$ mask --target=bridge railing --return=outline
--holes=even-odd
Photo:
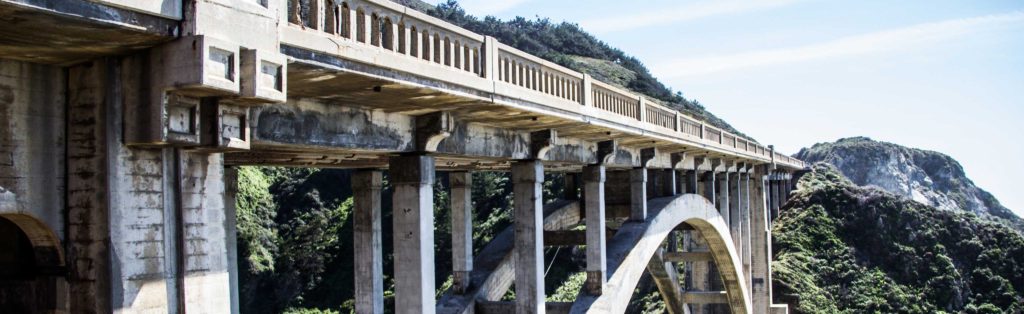
[[[497,80],[503,82],[573,102],[581,105],[583,104],[582,89],[584,79],[583,74],[558,65],[501,43],[497,43]]]
[[[599,109],[612,113],[627,117],[637,121],[641,121],[640,101],[639,97],[611,85],[595,80],[591,80],[591,89],[593,93],[592,100],[592,106]]]
[[[539,103],[563,110],[585,114],[590,106],[602,114],[595,117],[630,126],[637,126],[649,132],[700,144],[706,147],[796,167],[804,167],[801,161],[779,154],[773,156],[771,150],[739,136],[714,127],[633,93],[556,64],[415,10],[387,0],[287,0],[287,14],[282,16],[285,33],[281,39],[283,44],[324,52],[359,62],[374,63],[406,72],[483,90],[492,90],[495,94]]]

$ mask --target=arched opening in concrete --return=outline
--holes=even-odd
[[[381,47],[385,49],[395,51],[394,38],[394,25],[390,17],[385,17],[380,21],[379,31],[381,34],[380,38],[381,43]]]
[[[676,229],[679,225],[687,224],[702,235],[706,240],[715,265],[717,265],[723,281],[732,313],[737,314],[751,314],[751,303],[745,279],[740,278],[742,263],[729,235],[729,227],[713,204],[701,196],[694,194],[688,194],[679,196],[649,200],[649,218],[642,222],[631,222],[624,224],[608,244],[608,271],[611,275],[606,286],[605,292],[599,296],[581,294],[573,306],[572,313],[624,313],[637,285],[648,270],[647,266],[655,255],[659,253],[670,232]]]
[[[64,260],[60,242],[52,230],[36,218],[21,214],[0,214],[0,253],[0,290],[0,313],[48,313],[66,310],[64,294],[66,287]]]
[[[352,39],[351,28],[351,15],[349,6],[347,2],[342,2],[340,9],[340,18],[338,19],[340,22],[340,33],[342,37]]]

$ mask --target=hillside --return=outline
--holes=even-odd
[[[936,152],[910,148],[890,143],[876,141],[863,137],[854,137],[839,140],[833,143],[819,143],[803,149],[793,157],[812,163],[825,162],[836,166],[838,170],[856,184],[862,186],[876,186],[886,191],[944,210],[963,210],[1002,221],[1020,230],[1024,230],[1024,222],[989,193],[975,185],[966,175],[961,165],[949,156]]]
[[[857,186],[845,178],[831,165],[819,164],[799,181],[796,195],[781,212],[772,233],[774,238],[774,290],[779,301],[789,303],[794,313],[1019,313],[1024,309],[1024,238],[1011,229],[968,212],[940,210],[874,188]]]
[[[682,92],[672,90],[654,77],[641,61],[627,54],[621,50],[608,45],[574,24],[566,22],[556,23],[544,18],[530,19],[519,17],[509,20],[500,20],[492,16],[478,18],[469,14],[453,0],[434,6],[419,0],[391,0],[416,9],[477,33],[497,38],[500,42],[574,70],[589,74],[596,79],[642,94],[652,101],[675,109],[714,126],[753,140],[707,110],[698,101],[684,98]]]

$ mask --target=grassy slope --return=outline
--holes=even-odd
[[[979,218],[973,214],[939,210],[871,188],[857,187],[829,165],[819,164],[799,182],[799,190],[782,214],[774,230],[774,290],[782,302],[790,303],[795,313],[928,313],[955,312],[978,313],[1019,313],[1024,307],[1020,291],[1024,288],[1024,241],[1019,234],[1006,226]]]

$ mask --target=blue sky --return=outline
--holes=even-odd
[[[667,0],[637,1],[585,0],[568,1],[534,0],[462,0],[461,4],[473,16],[493,15],[502,18],[538,16],[577,23],[607,43],[641,59],[664,83],[696,100],[740,130],[786,153],[795,153],[799,148],[844,137],[861,136],[946,153],[961,162],[970,178],[1019,215],[1024,214],[1024,165],[1020,164],[1024,150],[1024,1],[909,1],[747,0],[689,1]]]

